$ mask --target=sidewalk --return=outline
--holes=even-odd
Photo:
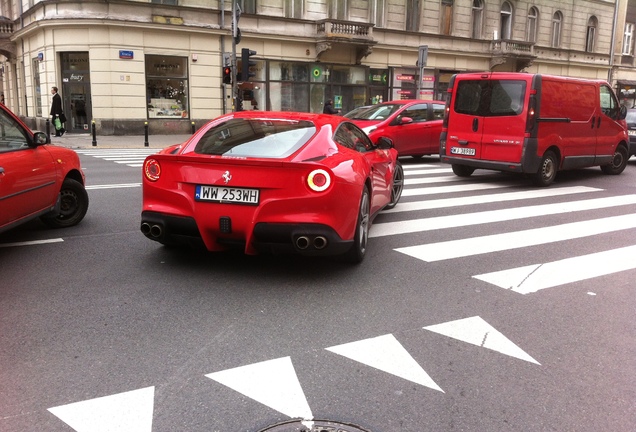
[[[74,149],[127,148],[133,149],[150,148],[161,149],[174,144],[178,144],[183,142],[190,138],[191,134],[169,135],[148,135],[148,147],[145,146],[145,135],[115,136],[96,136],[96,145],[93,145],[93,139],[92,134],[88,133],[84,134],[66,133],[61,137],[50,136],[52,144]]]

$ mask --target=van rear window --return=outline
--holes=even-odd
[[[454,111],[459,113],[471,115],[490,117],[497,116],[512,116],[519,115],[523,112],[526,88],[526,81],[520,80],[460,80],[458,85],[455,97],[454,107]]]

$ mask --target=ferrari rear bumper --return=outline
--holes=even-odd
[[[304,223],[270,223],[260,222],[255,225],[251,238],[252,245],[246,245],[245,240],[241,241],[232,235],[232,222],[230,218],[222,218],[219,222],[219,232],[215,233],[214,243],[218,244],[220,250],[238,246],[246,251],[255,250],[261,253],[293,253],[310,256],[317,256],[338,255],[347,252],[353,244],[353,240],[343,240],[334,229],[324,224]],[[186,245],[192,247],[205,247],[205,243],[194,218],[169,215],[157,212],[143,211],[140,229],[147,238],[168,245]]]

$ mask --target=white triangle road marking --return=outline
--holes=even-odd
[[[580,187],[572,187],[554,188],[493,194],[486,195],[468,196],[456,198],[450,198],[435,200],[428,200],[413,202],[398,203],[396,207],[390,210],[386,210],[381,213],[385,214],[408,211],[436,209],[481,204],[519,200],[553,197],[572,194],[602,191],[602,189],[578,186]]]
[[[386,335],[336,346],[325,349],[366,365],[373,367],[388,373],[430,388],[444,392],[431,378],[402,346],[392,334]]]
[[[524,294],[533,293],[543,289],[550,288],[583,280],[628,270],[636,269],[636,246],[625,247],[561,260],[543,264],[539,264],[521,267],[473,276],[475,278],[517,293]]]
[[[154,386],[70,404],[47,409],[77,432],[119,432],[124,431],[151,432],[152,428],[154,401]]]
[[[420,245],[395,249],[397,251],[427,262],[431,262],[515,249],[586,237],[601,234],[636,228],[636,214],[628,214],[619,216],[609,217],[526,230],[443,242]]]
[[[467,318],[435,325],[424,327],[424,329],[449,337],[471,344],[499,352],[506,355],[540,365],[537,361],[526,353],[502,334],[480,317],[475,315],[475,317]]]
[[[636,194],[614,197],[608,197],[593,199],[513,208],[471,213],[467,213],[445,216],[381,223],[372,225],[369,236],[374,237],[437,230],[447,228],[452,228],[485,224],[490,223],[522,219],[541,216],[614,207],[618,206],[636,204]]]
[[[205,376],[292,418],[298,417],[307,420],[313,420],[313,415],[297,377],[290,357],[281,358],[248,365],[209,374]]]

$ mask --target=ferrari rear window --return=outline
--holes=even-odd
[[[316,131],[316,127],[312,122],[306,121],[275,119],[249,119],[235,118],[215,126],[206,132],[196,145],[194,152],[200,154],[239,157],[270,158],[283,158],[287,157],[306,144]]]

